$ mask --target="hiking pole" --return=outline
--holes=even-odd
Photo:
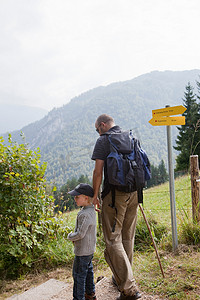
[[[165,275],[164,277],[164,272],[162,267],[159,255],[157,249],[154,239],[152,235],[150,227],[147,220],[143,209],[141,205],[139,203],[139,206],[145,221],[151,237],[154,247],[156,254],[159,264],[163,277],[164,279]]]

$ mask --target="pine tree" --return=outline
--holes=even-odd
[[[200,82],[198,81],[196,81],[197,86],[197,90],[199,94],[198,96],[197,94],[197,97],[200,101]],[[200,76],[199,77],[200,79]]]
[[[199,102],[198,103],[198,118],[196,126],[196,141],[197,141],[195,145],[194,146],[195,154],[196,152],[199,156],[199,162],[200,160],[200,148],[199,143],[200,145],[200,82],[198,81],[196,81],[197,86],[197,90],[199,94],[199,96],[197,93],[197,98]]]
[[[151,179],[147,182],[147,186],[148,188],[154,186],[161,184],[167,181],[168,181],[168,177],[169,177],[166,169],[165,164],[163,160],[162,159],[158,167],[155,166],[151,164],[151,175],[152,175]]]
[[[177,136],[176,145],[174,148],[180,152],[176,159],[176,171],[185,170],[189,170],[189,161],[190,155],[196,154],[200,154],[200,146],[199,139],[200,135],[199,124],[200,115],[199,110],[199,104],[197,104],[197,98],[194,92],[194,88],[188,82],[184,96],[183,103],[187,110],[184,112],[185,120],[185,125],[181,125],[181,127],[178,127],[179,135]]]
[[[159,173],[159,184],[163,183],[167,181],[168,181],[168,176],[169,178],[165,165],[164,160],[161,160],[161,161],[158,167]]]

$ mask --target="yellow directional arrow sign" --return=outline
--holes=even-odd
[[[179,106],[169,107],[153,110],[152,109],[152,114],[153,118],[157,118],[157,117],[159,118],[163,116],[169,116],[173,115],[182,114],[185,112],[186,108],[184,106],[180,105]],[[177,125],[181,125],[183,124],[179,124]]]
[[[185,125],[185,117],[183,116],[178,116],[174,117],[163,117],[159,118],[155,117],[150,120],[149,123],[154,126],[159,126],[166,125],[164,126],[175,125]]]

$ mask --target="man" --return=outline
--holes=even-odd
[[[137,192],[127,191],[120,191],[115,188],[115,207],[112,206],[112,191],[108,181],[107,172],[106,159],[110,151],[110,144],[108,140],[108,133],[121,133],[121,128],[115,125],[114,119],[110,115],[103,114],[98,117],[95,123],[95,127],[100,136],[97,140],[93,152],[92,159],[95,160],[95,166],[93,174],[94,204],[99,206],[98,195],[104,172],[104,180],[102,194],[102,225],[106,247],[104,254],[105,254],[105,258],[113,273],[113,280],[117,285],[121,293],[117,300],[134,300],[140,298],[141,296],[137,290],[132,271],[133,252],[137,215],[138,203]],[[115,228],[113,231],[113,226],[115,223]]]

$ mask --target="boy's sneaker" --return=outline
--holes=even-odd
[[[85,300],[97,300],[95,293],[89,294],[85,293]]]
[[[127,296],[122,293],[120,295],[117,299],[116,297],[116,300],[136,300],[140,298],[141,298],[141,294],[138,292],[136,292],[136,294],[132,296]]]

